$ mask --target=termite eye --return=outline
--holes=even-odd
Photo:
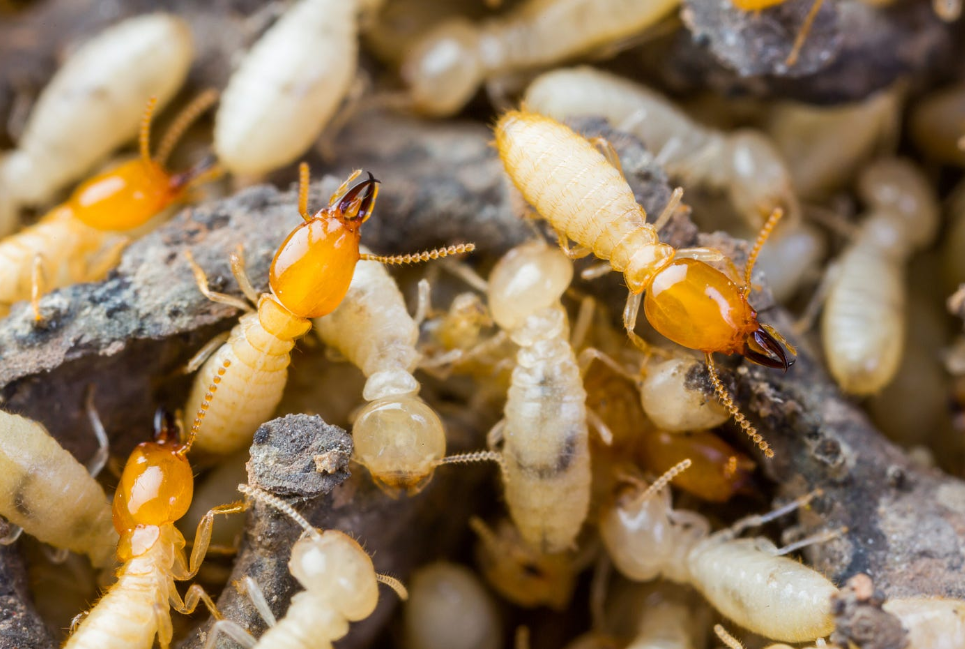
[[[342,220],[358,224],[364,223],[372,213],[378,193],[379,181],[369,172],[369,178],[348,191],[339,202],[336,209]]]

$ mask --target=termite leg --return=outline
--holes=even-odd
[[[581,271],[580,275],[582,279],[589,281],[604,276],[613,270],[609,262],[605,262],[588,267]]]
[[[785,65],[791,67],[796,64],[798,57],[812,26],[823,3],[823,0],[814,0],[813,4],[802,25],[795,40],[790,53],[785,61]]]
[[[245,629],[235,622],[228,620],[218,620],[209,630],[207,639],[202,649],[215,649],[218,645],[218,641],[222,635],[226,636],[247,649],[252,649],[256,646],[257,642]]]
[[[586,372],[594,360],[598,360],[619,375],[635,383],[641,378],[629,371],[611,356],[600,350],[592,347],[590,347],[581,351],[578,357],[578,363],[582,377]]]
[[[839,262],[831,262],[827,268],[820,282],[805,307],[800,316],[792,325],[792,331],[799,335],[803,335],[812,328],[826,300],[832,286],[836,284],[841,275],[842,267]]]
[[[569,244],[569,240],[566,234],[562,231],[558,229],[554,229],[557,238],[557,242],[562,252],[569,258],[575,260],[588,256],[592,252],[588,247],[580,245],[571,248]]]
[[[277,622],[275,615],[269,606],[262,590],[255,580],[250,575],[244,577],[242,583],[244,587],[244,593],[247,594],[253,605],[268,626],[274,626]]]
[[[726,541],[735,538],[748,529],[758,527],[792,512],[808,504],[816,497],[822,494],[822,490],[817,489],[797,498],[782,506],[767,513],[748,516],[736,521],[729,527],[715,533],[714,538]]]
[[[604,137],[600,136],[589,138],[589,142],[601,153],[610,164],[620,172],[622,177],[624,174],[621,161],[618,154],[610,141]]]
[[[44,260],[42,254],[38,253],[34,256],[31,277],[31,304],[34,315],[34,320],[36,324],[45,320],[40,311],[40,299],[45,292],[46,284],[46,276],[44,266]]]
[[[98,443],[98,449],[91,458],[87,461],[87,469],[91,476],[96,478],[106,464],[109,458],[109,442],[107,434],[94,403],[94,385],[90,384],[86,391],[85,408],[90,424]]]
[[[572,329],[570,339],[570,345],[574,350],[582,347],[590,330],[595,309],[596,309],[596,300],[591,296],[587,295],[582,298],[575,323]]]
[[[430,293],[430,285],[427,279],[421,279],[417,285],[417,303],[415,312],[413,319],[416,327],[419,327],[425,320],[431,308]]]
[[[782,556],[811,545],[824,543],[840,537],[848,531],[848,527],[840,527],[833,529],[825,530],[804,538],[780,548],[775,552],[775,556]]]
[[[230,338],[230,330],[219,334],[213,338],[191,357],[188,362],[177,371],[177,373],[184,374],[190,374],[198,370],[208,358],[224,344]]]
[[[169,649],[173,636],[173,626],[169,610],[166,603],[155,602],[153,608],[156,622],[158,643],[161,649]]]
[[[612,564],[606,552],[602,552],[595,564],[590,583],[589,600],[589,606],[592,625],[594,629],[606,629],[606,615],[605,610],[606,597],[612,571]]]
[[[197,607],[199,603],[203,603],[215,620],[221,620],[223,617],[212,599],[199,584],[194,584],[187,589],[183,602],[176,590],[172,591],[171,602],[172,608],[179,613],[186,615],[192,614]]]
[[[175,566],[175,578],[181,581],[193,578],[198,571],[209,545],[212,531],[214,516],[218,514],[228,515],[244,511],[247,507],[242,501],[215,507],[208,511],[198,524],[188,566],[184,566],[184,562],[181,558]]]
[[[674,190],[667,204],[661,213],[653,223],[654,230],[658,232],[667,224],[675,213],[682,199],[683,193],[682,187],[677,187]]]
[[[246,301],[227,294],[211,291],[209,287],[206,273],[195,261],[193,255],[190,250],[186,250],[185,255],[195,276],[197,285],[200,291],[205,297],[214,302],[228,305],[248,313],[253,312],[253,308]]]
[[[678,250],[675,255],[675,259],[691,259],[707,263],[714,262],[719,262],[729,258],[716,248],[702,247],[692,247]]]
[[[448,260],[440,265],[442,267],[477,291],[485,294],[488,290],[488,282],[484,279],[472,268],[463,262]]]
[[[487,448],[494,450],[499,447],[503,440],[503,436],[506,424],[506,419],[502,419],[494,425],[487,434],[486,441]]]
[[[101,255],[98,261],[85,269],[85,277],[90,281],[100,281],[106,276],[108,272],[117,266],[120,262],[123,253],[132,240],[130,237],[123,237],[112,245],[108,250]]]
[[[230,264],[232,273],[239,285],[243,293],[251,303],[257,305],[259,297],[259,293],[255,290],[247,273],[243,246],[239,244],[234,252],[230,256]]]
[[[589,425],[595,429],[601,440],[606,446],[612,446],[613,442],[613,433],[598,414],[592,409],[588,407],[586,409],[586,418]]]
[[[635,332],[636,325],[643,293],[634,293],[630,292],[628,296],[623,315],[623,322],[627,335],[634,346],[645,353],[649,352],[650,346],[646,341]]]

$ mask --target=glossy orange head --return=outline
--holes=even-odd
[[[760,365],[786,370],[793,363],[778,340],[757,319],[757,313],[748,303],[745,292],[722,272],[703,262],[691,259],[677,259],[656,275],[644,298],[644,309],[648,320],[659,333],[682,346],[708,353],[739,354]]]
[[[180,451],[183,449],[171,420],[159,414],[156,423],[155,441],[139,444],[127,459],[113,502],[113,523],[121,538],[118,550],[119,558],[123,561],[140,554],[157,540],[160,526],[173,523],[187,512],[193,496],[193,473],[189,463]]]
[[[209,157],[188,171],[172,175],[165,169],[164,164],[176,141],[188,126],[216,100],[216,93],[206,92],[185,108],[168,131],[154,158],[150,154],[150,127],[155,101],[149,101],[142,124],[140,140],[140,158],[121,164],[86,181],[70,196],[69,203],[77,219],[98,230],[126,231],[141,227],[168,206],[180,199],[192,183],[211,169],[214,159]]]
[[[333,312],[347,293],[359,258],[360,227],[371,215],[378,193],[378,182],[370,173],[368,179],[347,190],[341,190],[333,196],[328,206],[309,217],[306,208],[301,210],[305,222],[294,229],[280,247],[271,264],[269,281],[272,292],[279,302],[292,313],[303,318],[317,318]],[[302,196],[307,196],[307,182],[303,182]]]

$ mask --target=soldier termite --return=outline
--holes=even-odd
[[[150,125],[156,101],[152,98],[143,114],[140,138],[140,156],[95,176],[80,185],[66,202],[54,208],[36,224],[0,241],[0,314],[5,314],[14,302],[31,298],[35,319],[42,320],[38,301],[46,289],[100,280],[116,265],[123,250],[132,237],[145,234],[152,224],[152,219],[173,203],[181,199],[194,182],[205,177],[211,166],[211,159],[203,160],[188,171],[171,175],[163,166],[185,129],[218,98],[213,90],[198,96],[179,116],[165,135],[155,156],[150,155]]]
[[[403,622],[406,649],[500,649],[502,645],[502,622],[492,597],[474,573],[464,566],[446,562],[437,562],[421,568],[412,575],[409,586],[410,596],[404,607]]]
[[[145,102],[153,95],[163,107],[184,83],[193,57],[193,44],[188,24],[171,14],[155,13],[126,20],[97,35],[76,51],[45,88],[31,114],[18,147],[0,166],[1,182],[17,204],[36,206],[50,201],[59,190],[87,173],[113,150],[136,135]],[[0,223],[0,234],[7,234],[15,224]]]
[[[465,251],[464,245],[409,255],[384,257],[359,252],[360,227],[372,214],[378,191],[378,181],[371,176],[353,187],[348,187],[362,172],[356,170],[333,194],[328,205],[313,215],[308,211],[308,166],[302,164],[298,210],[304,221],[291,232],[275,254],[269,273],[270,293],[257,294],[246,275],[241,254],[232,254],[232,270],[246,297],[258,307],[255,313],[244,300],[209,290],[206,274],[187,253],[200,289],[208,299],[233,306],[246,312],[232,331],[226,343],[217,348],[198,373],[186,407],[188,412],[197,412],[205,402],[209,387],[224,362],[232,362],[236,368],[220,388],[222,397],[206,410],[207,425],[197,440],[197,449],[206,454],[227,454],[248,446],[258,426],[268,419],[280,401],[295,340],[311,330],[311,319],[323,317],[335,310],[348,292],[357,264],[361,259],[393,264],[419,262]],[[189,369],[202,361],[211,348],[207,345],[189,365]]]
[[[357,16],[362,0],[299,0],[267,31],[246,56],[230,79],[216,118],[214,147],[220,161],[231,173],[260,176],[293,162],[309,148],[332,118],[348,91],[357,70]]]
[[[561,248],[572,258],[592,254],[608,263],[601,270],[622,272],[630,292],[622,320],[632,343],[646,351],[650,348],[634,331],[642,299],[647,320],[663,336],[687,348],[703,352],[717,396],[768,457],[774,454],[738,409],[718,378],[712,356],[714,352],[741,355],[758,364],[786,370],[791,364],[782,342],[793,355],[794,351],[774,329],[758,322],[756,311],[748,304],[751,270],[761,247],[782,214],[778,209],[770,216],[749,256],[743,279],[727,275],[701,260],[721,258],[718,252],[700,248],[679,250],[660,242],[656,231],[673,213],[681,195],[678,190],[655,224],[646,223],[646,215],[620,171],[585,139],[551,118],[532,113],[511,111],[500,117],[495,130],[497,148],[510,178],[526,200],[556,230]],[[579,246],[570,250],[570,239]],[[718,297],[708,300],[708,293]]]
[[[412,374],[421,359],[416,346],[419,338],[419,322],[408,314],[404,299],[396,283],[380,261],[359,261],[347,292],[339,307],[328,315],[315,320],[316,331],[325,344],[333,347],[363,371],[367,378],[362,397],[368,402],[353,422],[354,458],[368,469],[376,482],[387,493],[396,496],[403,490],[411,495],[419,492],[428,482],[446,451],[445,429],[439,417],[418,395],[420,384]],[[420,306],[418,312],[424,314],[427,307],[428,284],[420,286]],[[472,251],[472,244],[446,249],[446,254]],[[360,254],[372,256],[368,250],[361,246]]]
[[[779,550],[766,538],[741,539],[737,536],[748,528],[762,524],[808,503],[815,495],[810,494],[768,514],[742,519],[726,529],[711,534],[707,519],[695,512],[672,509],[667,485],[673,477],[690,466],[690,461],[683,461],[651,485],[644,482],[616,494],[615,499],[600,521],[601,536],[611,559],[622,574],[635,581],[648,581],[660,576],[675,582],[693,586],[722,614],[744,627],[769,638],[795,642],[809,641],[829,634],[834,628],[830,598],[838,589],[820,573],[784,556],[808,543],[833,538],[838,532],[826,532]]]
[[[401,73],[408,85],[412,104],[421,112],[436,116],[455,114],[469,101],[483,81],[517,70],[545,66],[581,55],[641,32],[677,9],[680,0],[654,0],[647,2],[628,2],[624,0],[609,0],[605,6],[586,0],[528,0],[506,16],[476,24],[463,19],[452,19],[436,26],[417,42],[402,65]]]
[[[391,587],[403,600],[407,598],[406,589],[398,580],[375,572],[371,558],[353,538],[341,531],[316,529],[287,503],[267,492],[249,485],[239,485],[239,489],[249,498],[274,508],[285,514],[304,530],[291,549],[290,572],[305,590],[294,595],[284,618],[276,622],[257,583],[250,577],[244,579],[247,589],[258,609],[269,624],[269,629],[256,641],[243,627],[229,620],[220,620],[215,623],[204,645],[205,649],[214,649],[221,635],[226,635],[246,648],[320,649],[332,646],[332,642],[345,636],[349,629],[348,623],[365,619],[374,611],[378,601],[378,584],[383,583]]]
[[[124,468],[113,502],[113,524],[121,538],[117,546],[117,559],[122,564],[117,573],[118,579],[78,625],[65,645],[65,649],[151,649],[156,635],[162,649],[168,649],[173,635],[170,607],[184,614],[190,614],[201,600],[218,617],[213,601],[199,585],[191,585],[182,601],[174,580],[183,581],[192,578],[197,572],[208,548],[214,515],[240,512],[244,507],[239,503],[220,506],[209,511],[198,526],[189,561],[184,552],[186,541],[173,524],[188,510],[193,494],[193,471],[185,455],[190,451],[205,413],[201,409],[187,438],[182,441],[170,421],[160,420],[154,441],[141,443],[131,454]],[[231,364],[225,363],[209,389],[213,392]],[[209,404],[213,396],[210,392],[204,404]]]
[[[870,210],[856,238],[831,270],[822,320],[822,337],[831,374],[846,393],[865,395],[875,393],[891,381],[900,363],[905,337],[905,263],[912,253],[925,247],[934,239],[939,223],[939,205],[930,184],[909,161],[898,159],[882,159],[869,166],[860,176],[859,191]]]
[[[17,415],[0,412],[0,512],[8,521],[39,540],[57,547],[88,555],[94,566],[103,567],[111,564],[119,536],[112,526],[110,505],[106,495],[94,477],[106,461],[106,437],[100,440],[103,451],[93,458],[88,468],[81,464],[51,436],[41,424]],[[10,542],[17,537],[12,536],[3,542]]]

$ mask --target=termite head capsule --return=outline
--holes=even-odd
[[[645,295],[644,306],[647,319],[660,334],[685,347],[706,352],[719,352],[727,354],[739,354],[760,365],[786,370],[793,363],[771,329],[758,323],[756,311],[748,303],[745,293],[722,272],[703,262],[691,259],[678,259],[657,274]]]
[[[122,231],[134,229],[144,224],[169,205],[180,198],[188,183],[181,180],[183,175],[170,176],[157,161],[136,159],[123,163],[115,168],[90,179],[80,186],[71,199],[77,218],[87,225],[102,230]]]
[[[159,416],[155,440],[138,445],[127,460],[113,502],[113,523],[121,538],[118,548],[118,557],[122,562],[141,554],[152,546],[159,538],[160,526],[172,523],[181,518],[188,510],[193,496],[194,476],[189,462],[183,455],[183,447],[170,420]]]
[[[334,197],[329,206],[320,210],[313,216],[303,215],[305,222],[294,229],[280,247],[271,264],[269,280],[272,292],[281,304],[292,313],[302,318],[318,318],[332,312],[342,300],[347,292],[359,257],[360,227],[371,215],[378,193],[378,182],[370,173],[368,178],[339,196]]]
[[[321,532],[304,532],[292,549],[289,567],[291,573],[307,590],[343,615],[350,621],[357,621],[368,617],[375,609],[378,599],[378,584],[371,559],[356,541],[343,532],[332,530]]]
[[[442,23],[421,38],[403,64],[401,74],[409,88],[414,108],[422,113],[434,116],[447,116],[458,112],[473,96],[484,79],[478,55],[479,36],[475,27],[464,19],[453,19]]]
[[[488,301],[494,322],[503,329],[511,332],[521,326],[528,316],[557,304],[570,284],[573,276],[573,265],[562,252],[541,242],[531,242],[516,247],[505,254],[491,271],[489,279]]]
[[[446,450],[446,440],[443,424],[434,411],[414,394],[398,397],[390,397],[370,402],[360,413],[354,423],[352,432],[355,448],[355,459],[369,470],[376,484],[390,496],[397,497],[403,490],[410,495],[418,493],[427,485],[439,460],[444,457]]]

